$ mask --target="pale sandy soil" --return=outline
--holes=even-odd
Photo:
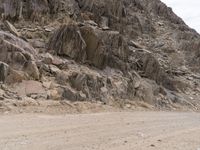
[[[198,150],[200,147],[200,114],[190,112],[186,113],[168,112],[115,112],[111,113],[86,114],[70,115],[48,115],[36,114],[0,115],[0,150]]]

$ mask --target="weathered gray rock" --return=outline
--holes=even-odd
[[[85,49],[86,45],[85,42],[82,37],[78,27],[75,25],[64,25],[60,27],[51,38],[48,45],[48,49],[51,50],[55,50],[58,55],[62,56],[66,56],[76,60],[78,60],[80,61],[85,59]]]
[[[0,61],[0,82],[5,82],[7,76],[9,71],[9,66],[6,64]]]

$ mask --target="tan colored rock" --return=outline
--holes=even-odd
[[[14,85],[15,89],[16,92],[20,95],[25,96],[29,96],[34,94],[39,95],[45,95],[46,93],[45,89],[43,88],[42,83],[41,83],[37,81],[29,80],[31,81],[23,81],[20,83],[18,83]]]

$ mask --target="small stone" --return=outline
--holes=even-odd
[[[192,97],[189,98],[192,100],[194,100],[194,98]]]
[[[194,78],[192,77],[187,77],[187,79],[192,81]]]
[[[131,105],[130,104],[126,104],[126,108],[131,108]]]
[[[137,89],[140,87],[140,81],[137,81],[135,84],[134,88]]]

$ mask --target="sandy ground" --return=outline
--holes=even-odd
[[[149,112],[116,112],[114,113],[82,114],[76,115],[53,115],[31,114],[9,115],[0,115],[0,150],[200,150],[200,114],[194,113]]]

